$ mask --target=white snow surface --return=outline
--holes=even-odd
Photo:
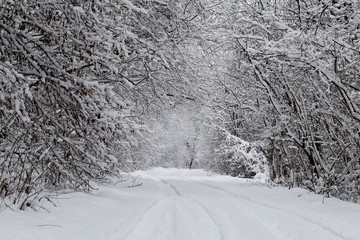
[[[315,240],[360,240],[360,205],[341,201],[333,198],[323,200],[322,196],[313,194],[303,189],[270,188],[261,180],[247,180],[214,174],[203,170],[169,169],[156,168],[146,171],[137,171],[128,175],[130,180],[109,186],[102,186],[97,190],[89,194],[83,193],[71,193],[59,195],[54,201],[58,207],[49,204],[43,205],[49,212],[42,210],[36,212],[30,209],[25,211],[5,209],[0,214],[0,240],[145,240],[290,240],[294,239]]]

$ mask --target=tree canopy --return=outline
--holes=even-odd
[[[202,1],[144,0],[41,1],[35,0],[20,1],[0,0],[0,197],[24,208],[36,200],[44,189],[54,191],[63,189],[90,190],[93,182],[104,183],[121,172],[154,166],[200,167],[239,177],[252,177],[264,173],[273,182],[291,186],[302,186],[316,192],[356,202],[360,195],[360,4],[346,0],[277,1],[257,0]]]

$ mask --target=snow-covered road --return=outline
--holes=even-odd
[[[200,170],[168,169],[154,169],[146,172],[136,172],[131,174],[132,180],[109,187],[103,187],[91,194],[75,193],[60,196],[56,203],[61,206],[55,207],[46,206],[53,213],[28,211],[24,213],[19,211],[13,212],[7,210],[0,213],[0,225],[1,239],[6,240],[33,240],[51,239],[68,240],[190,240],[290,240],[294,239],[319,240],[360,240],[360,205],[340,201],[336,199],[328,199],[322,204],[323,197],[308,193],[305,189],[298,189],[270,188],[258,182],[216,175]]]

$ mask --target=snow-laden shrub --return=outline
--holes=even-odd
[[[307,187],[317,193],[322,194],[327,197],[335,197],[339,198],[343,200],[354,202],[359,202],[360,198],[360,164],[354,164],[350,169],[344,169],[338,172],[332,171],[332,172],[317,179],[315,183],[311,183],[311,181],[308,181],[307,184],[303,184]]]
[[[239,177],[261,179],[267,179],[269,175],[269,169],[267,164],[267,160],[263,154],[256,147],[251,145],[249,142],[245,141],[240,138],[228,133],[224,141],[220,146],[219,151],[219,164],[220,170],[224,173],[235,177]]]

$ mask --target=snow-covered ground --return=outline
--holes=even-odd
[[[36,212],[29,210],[25,212],[7,210],[0,212],[0,240],[143,240],[251,240],[290,240],[294,239],[315,240],[356,240],[360,239],[360,205],[345,202],[335,199],[327,199],[322,203],[323,198],[300,189],[269,188],[259,181],[251,181],[212,174],[202,170],[158,169],[134,172],[130,176],[131,180],[111,186],[102,187],[90,194],[80,193],[61,194],[54,202],[59,206],[55,207],[49,204],[45,206],[50,213],[43,210]]]

